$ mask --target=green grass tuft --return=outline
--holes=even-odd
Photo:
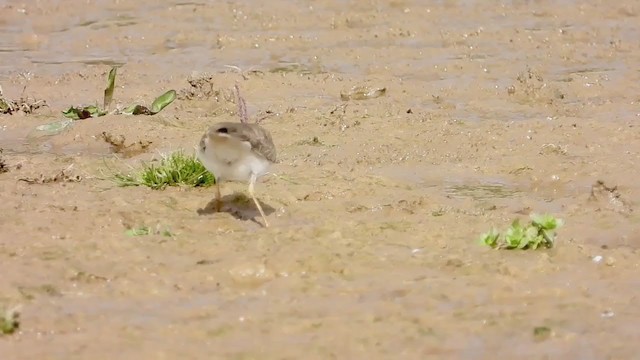
[[[191,186],[196,187],[200,186],[205,187],[215,184],[215,177],[202,164],[195,156],[191,156],[185,155],[183,151],[178,151],[162,158],[159,163],[144,164],[141,170],[127,174],[119,173],[114,174],[115,181],[120,186],[146,186],[157,190],[165,188],[167,186]]]

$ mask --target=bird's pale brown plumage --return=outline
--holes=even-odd
[[[257,124],[226,122],[221,122],[210,127],[201,138],[198,150],[198,157],[208,170],[213,173],[216,179],[216,207],[219,212],[222,206],[220,191],[220,181],[242,181],[250,183],[248,190],[261,215],[266,226],[269,226],[264,213],[254,194],[254,187],[257,179],[267,173],[271,164],[277,161],[275,145],[269,132]]]
[[[229,136],[251,143],[251,149],[273,163],[277,162],[277,158],[276,149],[271,136],[270,133],[258,124],[249,124],[229,122],[222,122],[210,127],[205,135],[210,137],[219,134],[221,129],[226,129],[226,132]]]

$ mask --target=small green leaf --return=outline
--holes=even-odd
[[[480,241],[484,244],[493,248],[495,248],[498,244],[499,234],[495,228],[492,228],[489,232],[482,234],[481,237]]]
[[[122,110],[122,113],[126,115],[132,115],[133,111],[135,110],[136,104],[133,104],[129,106]]]
[[[143,226],[144,227],[134,228],[128,229],[125,233],[126,235],[131,236],[139,236],[148,235],[151,233],[151,229],[149,227]]]
[[[520,248],[522,249],[528,246],[529,247],[537,248],[539,241],[538,229],[536,227],[532,226],[527,226],[525,230],[524,231],[523,244],[521,244]]]
[[[540,230],[540,235],[542,239],[541,241],[546,248],[551,248],[554,246],[555,240],[555,232],[550,230]]]
[[[162,235],[168,237],[172,237],[174,236],[172,232],[169,230],[166,229],[162,231]]]
[[[107,112],[106,111],[102,111],[100,108],[94,105],[89,105],[91,106],[87,106],[82,110],[89,112],[89,113],[91,116],[92,117],[96,117],[106,115]]]
[[[12,107],[6,100],[1,97],[0,98],[0,114],[6,113],[10,113],[12,109]]]
[[[85,114],[82,109],[73,107],[71,107],[67,110],[62,112],[64,116],[70,119],[75,120],[84,119],[90,117],[90,115],[87,111]]]
[[[564,224],[561,219],[557,219],[553,216],[549,214],[537,215],[539,214],[531,214],[531,218],[533,225],[545,230],[553,230],[560,227]]]
[[[45,132],[48,135],[53,135],[57,134],[61,132],[72,124],[73,124],[74,120],[72,119],[65,119],[58,121],[41,125],[36,127],[36,130]]]
[[[506,230],[505,237],[505,245],[507,249],[519,248],[524,239],[524,230],[520,224],[518,219],[513,221],[513,222],[510,228]]]
[[[523,237],[519,239],[519,240],[516,245],[515,243],[515,248],[516,248],[521,250],[526,248],[530,245],[529,243],[529,239],[523,236]]]
[[[155,99],[151,106],[151,114],[153,115],[158,113],[163,109],[174,101],[177,95],[175,90],[169,90],[167,92]]]
[[[133,104],[123,110],[123,113],[127,115],[151,115],[151,111],[146,107],[142,105],[134,104]]]
[[[71,107],[67,110],[62,112],[64,116],[68,118],[73,120],[77,120],[86,119],[92,117],[97,117],[102,116],[107,114],[107,112],[101,110],[96,106],[92,105],[90,106],[86,106],[81,108],[79,107]]]
[[[113,97],[113,95],[115,84],[115,80],[117,69],[117,67],[112,67],[112,68],[109,73],[107,86],[104,91],[104,96],[103,109],[108,110]]]

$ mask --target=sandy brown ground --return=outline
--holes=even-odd
[[[640,104],[640,7],[637,2],[571,1],[285,1],[179,2],[67,1],[0,2],[0,81],[6,97],[44,99],[49,106],[30,114],[0,115],[0,147],[9,171],[0,175],[0,306],[21,306],[20,332],[0,338],[2,359],[496,359],[629,359],[638,357],[640,227],[636,200],[640,194],[639,136]],[[126,169],[178,149],[191,150],[207,125],[238,118],[232,88],[238,82],[252,115],[273,133],[281,161],[256,188],[272,226],[266,230],[252,219],[258,214],[250,205],[229,201],[223,213],[199,213],[213,197],[212,188],[120,188],[104,176],[106,168]],[[60,135],[44,136],[34,127],[63,118],[59,113],[70,105],[100,102],[110,64],[120,64],[115,99],[119,106],[150,101],[166,89],[192,90],[187,79],[204,77],[206,86],[178,100],[158,115],[139,117],[110,116],[79,121]],[[565,221],[554,250],[497,252],[477,243],[478,236],[493,226],[501,228],[531,212],[554,214]],[[99,134],[124,135],[128,144],[150,140],[147,151],[131,157],[115,156]],[[355,85],[385,86],[385,96],[363,101],[342,101],[339,93]],[[19,179],[54,176],[64,170],[81,181],[29,184]],[[125,230],[136,225],[170,230],[173,235],[126,236]],[[224,186],[227,201],[247,190],[242,183]],[[551,328],[549,338],[535,338],[534,327]],[[610,189],[591,191],[599,179]]]

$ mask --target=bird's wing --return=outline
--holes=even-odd
[[[277,159],[276,153],[276,149],[271,136],[269,132],[260,126],[256,124],[230,123],[224,123],[217,128],[226,128],[228,134],[242,141],[245,141],[250,143],[252,150],[263,156],[268,160],[275,163]]]

